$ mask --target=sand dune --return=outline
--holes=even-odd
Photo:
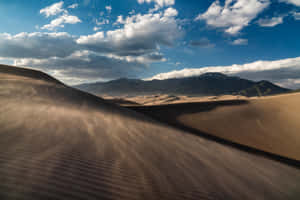
[[[40,72],[0,66],[0,199],[180,199],[284,199],[299,199],[300,175],[300,170],[290,166],[226,146],[217,143],[164,125],[132,111],[111,104],[102,99],[68,87]]]
[[[199,131],[203,133],[207,133],[224,139],[275,154],[300,161],[300,119],[299,115],[300,111],[300,93],[280,95],[271,97],[257,98],[245,98],[238,100],[209,101],[193,103],[179,103],[181,104],[141,107],[134,108],[136,110],[142,112],[160,120],[177,125],[195,130],[195,132]]]
[[[124,97],[120,97],[125,100],[123,101],[135,102],[139,105],[149,106],[158,105],[180,104],[183,103],[194,103],[211,101],[230,100],[234,100],[249,99],[249,98],[242,96],[237,95],[237,96],[233,95],[229,95],[211,96],[205,96],[201,97],[197,96],[193,97],[193,96],[170,95],[146,95],[144,96]],[[124,106],[131,106],[128,104],[126,104],[119,101],[114,101],[118,104]],[[103,98],[108,99],[117,99],[114,97],[103,96]],[[130,105],[135,106],[133,103]]]

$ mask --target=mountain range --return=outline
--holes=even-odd
[[[207,73],[199,76],[184,78],[160,80],[155,80],[147,81],[136,79],[128,79],[124,78],[106,82],[101,82],[79,85],[74,87],[82,90],[99,95],[123,96],[124,95],[130,96],[143,95],[163,94],[178,95],[201,96],[232,95],[241,95],[249,97],[258,96],[265,96],[285,93],[290,91],[289,89],[283,88],[268,81],[259,81],[257,82],[237,77],[229,76],[219,73]]]

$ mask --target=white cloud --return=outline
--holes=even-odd
[[[172,8],[169,8],[165,10],[164,16],[167,17],[176,17],[178,15],[178,11],[176,9]]]
[[[109,24],[110,21],[107,19],[103,19],[102,21],[98,21],[96,18],[96,25],[101,26],[102,25]]]
[[[296,20],[300,20],[300,12],[293,12],[294,19]]]
[[[71,84],[77,84],[89,81],[89,82],[94,81],[101,79],[109,80],[122,77],[135,77],[136,73],[146,68],[145,64],[135,61],[129,61],[125,59],[120,59],[116,57],[103,55],[94,52],[83,50],[77,51],[68,56],[63,58],[53,57],[45,59],[15,59],[15,65],[24,67],[28,66],[45,71],[51,74],[62,81]]]
[[[73,4],[69,6],[68,7],[68,8],[73,9],[77,8],[78,6],[78,4],[76,3],[74,4]]]
[[[138,0],[138,3],[141,4],[145,3],[149,3],[153,2],[160,7],[171,6],[175,4],[175,0]]]
[[[119,17],[118,15],[116,22],[115,21],[114,25],[122,24],[125,24],[125,21],[122,15],[120,15]]]
[[[35,32],[33,33],[20,33],[15,35],[7,34],[0,34],[0,56],[8,58],[44,58],[55,57],[64,57],[69,55],[75,51],[78,47],[74,39],[74,37],[67,33],[62,32],[58,33],[47,33]]]
[[[61,1],[57,3],[56,3],[41,10],[40,9],[40,13],[45,15],[47,17],[57,15],[62,13],[62,15],[61,15],[55,19],[54,19],[49,23],[51,24],[47,24],[41,27],[42,30],[45,29],[52,31],[56,29],[57,28],[63,28],[64,26],[64,24],[76,24],[81,22],[81,21],[77,16],[71,15],[69,14],[67,10],[63,9],[63,5],[64,3],[65,2]],[[73,9],[78,7],[78,4],[73,4],[68,7],[68,8]]]
[[[278,17],[274,17],[270,18],[260,19],[258,20],[258,24],[263,27],[273,27],[275,26],[283,23],[284,16],[280,16]]]
[[[248,39],[244,39],[240,38],[235,40],[231,43],[234,45],[247,45],[248,43]]]
[[[54,30],[57,28],[63,28],[64,26],[64,24],[74,24],[81,23],[81,20],[76,16],[65,14],[51,21],[50,24],[47,24],[41,27],[41,29],[45,29],[53,31]]]
[[[155,62],[165,62],[166,60],[160,50],[160,46],[172,46],[176,40],[183,34],[177,18],[178,13],[174,8],[169,8],[164,10],[162,9],[156,13],[138,14],[126,17],[120,25],[121,27],[114,30],[104,32],[98,31],[98,26],[94,29],[99,32],[90,35],[72,36],[67,33],[61,33],[57,32],[49,33],[43,33],[39,32],[33,33],[21,33],[16,35],[4,34],[0,34],[0,57],[6,59],[14,60],[15,65],[32,67],[50,73],[56,77],[70,83],[82,81],[89,81],[104,78],[109,79],[113,79],[121,77],[133,77],[147,69],[149,64]],[[80,22],[79,18],[64,13],[41,28],[53,30],[58,27],[62,27],[68,23],[72,24]]]
[[[93,35],[87,36],[82,36],[77,40],[78,44],[82,45],[91,50],[98,52],[114,53],[115,54],[125,56],[133,55],[137,56],[145,54],[152,53],[158,51],[160,45],[171,46],[177,38],[182,35],[182,31],[180,27],[176,18],[177,12],[175,9],[168,9],[158,13],[150,13],[143,15],[139,14],[131,16],[129,16],[125,19],[119,17],[117,22],[122,24],[123,28],[118,29],[110,31],[104,33],[100,32]]]
[[[282,2],[289,3],[287,4],[292,4],[296,6],[300,6],[300,0],[279,0]]]
[[[111,14],[112,8],[111,6],[105,6],[105,8],[109,14],[110,12]]]
[[[82,36],[77,40],[77,43],[82,44],[92,44],[96,43],[100,41],[101,42],[104,38],[104,33],[102,32],[98,32],[92,35]]]
[[[267,80],[284,85],[287,85],[287,80],[289,80],[289,88],[297,88],[296,82],[300,79],[300,56],[295,58],[291,58],[279,60],[271,61],[258,61],[246,64],[240,65],[235,64],[230,66],[216,66],[197,68],[188,68],[181,70],[177,70],[165,73],[158,74],[146,80],[151,80],[156,79],[161,80],[173,78],[180,78],[196,76],[210,72],[216,72],[223,73],[228,75],[232,75],[253,80]],[[292,84],[294,81],[294,85]]]
[[[40,14],[44,14],[47,17],[54,16],[59,14],[63,12],[66,12],[66,10],[62,9],[62,7],[64,3],[65,2],[61,1],[59,2],[54,4],[50,6],[44,8],[40,10]]]
[[[212,27],[220,28],[224,29],[226,33],[233,35],[238,34],[244,27],[248,26],[251,21],[257,17],[257,15],[270,5],[270,1],[268,0],[226,0],[224,6],[222,6],[219,0],[216,0],[208,9],[205,13],[198,15],[195,19],[196,21],[201,20],[205,20],[208,25]]]
[[[131,61],[135,61],[140,63],[147,64],[155,62],[164,62],[168,60],[165,57],[164,59],[164,55],[158,52],[152,52],[154,53],[150,53],[145,55],[135,57],[129,56],[126,57],[126,60]]]
[[[93,29],[94,31],[98,31],[101,30],[101,27],[94,27]]]
[[[183,34],[177,18],[178,12],[173,8],[168,8],[152,13],[131,15],[119,21],[121,27],[114,30],[99,32],[97,25],[95,28],[96,34],[84,35],[78,37],[72,36],[66,33],[24,33],[16,35],[0,34],[0,57],[13,59],[18,66],[27,66],[42,70],[51,74],[58,78],[71,84],[101,79],[113,79],[121,77],[135,77],[138,73],[142,73],[150,63],[157,62],[165,62],[166,60],[160,50],[160,46],[172,46],[176,40]],[[48,29],[53,30],[58,27],[62,27],[66,24],[80,23],[80,19],[74,16],[64,13],[62,15],[51,21],[51,23],[42,27],[44,29]],[[108,22],[106,20],[95,23],[101,25]]]
[[[100,26],[105,25],[110,23],[109,19],[104,19],[100,21],[97,19],[96,18],[96,23],[95,21],[96,25],[93,29],[94,31],[98,31],[102,29],[102,27]]]

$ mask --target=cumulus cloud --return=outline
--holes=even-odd
[[[289,3],[287,4],[292,4],[296,6],[300,6],[300,0],[279,0],[282,2]]]
[[[101,27],[96,27],[96,26],[92,29],[96,32],[98,31],[101,30]]]
[[[235,40],[232,42],[232,45],[247,45],[248,43],[248,39],[244,39],[240,38]]]
[[[205,73],[212,72],[218,72],[223,73],[229,75],[239,76],[240,77],[258,81],[261,80],[268,80],[286,87],[294,88],[298,88],[298,80],[300,80],[300,57],[292,58],[272,61],[258,61],[246,64],[241,65],[221,66],[216,66],[197,68],[188,68],[181,70],[177,70],[165,73],[158,74],[146,80],[151,80],[156,79],[161,80],[173,78],[182,78],[187,77],[198,76]]]
[[[74,37],[67,33],[62,32],[58,33],[47,33],[35,32],[33,33],[20,33],[15,35],[7,34],[0,34],[0,56],[8,58],[46,58],[55,56],[56,57],[64,57],[69,55],[75,51],[79,47],[74,40]]]
[[[63,5],[64,3],[65,2],[61,1],[45,8],[40,10],[40,13],[45,15],[47,17],[57,15],[62,13],[62,15],[51,21],[50,24],[47,24],[41,27],[41,29],[46,29],[52,31],[58,28],[63,28],[65,24],[74,24],[81,23],[81,21],[77,16],[71,15],[69,14],[67,10],[63,9]],[[77,7],[79,5],[77,4],[73,4],[68,7],[68,8],[73,9]]]
[[[122,27],[114,30],[76,37],[72,36],[67,33],[43,33],[39,32],[33,33],[23,33],[15,35],[5,34],[0,34],[0,57],[15,59],[15,65],[22,66],[29,66],[34,68],[41,69],[68,83],[75,84],[75,82],[88,81],[104,78],[111,79],[122,77],[132,77],[147,68],[148,64],[155,62],[162,62],[166,61],[163,54],[159,53],[161,45],[172,46],[177,38],[182,35],[182,31],[177,19],[178,12],[173,8],[168,8],[155,13],[139,14],[126,17],[122,22]],[[70,18],[70,14],[63,14],[48,25],[41,28],[46,29],[52,29],[63,26],[66,23],[77,23],[80,19]]]
[[[4,34],[0,34],[0,58],[14,60],[14,64],[18,66],[30,67],[38,69],[41,69],[70,84],[75,84],[83,82],[104,79],[108,80],[123,77],[132,77],[146,69],[149,63],[165,61],[163,54],[156,52],[152,52],[145,55],[119,56],[109,52],[103,52],[99,53],[87,50],[76,42],[78,38],[67,33],[43,33],[37,32],[35,33],[21,33],[16,35]],[[82,42],[88,41],[92,42],[104,37],[104,34],[100,32],[94,35],[83,37],[81,37]]]
[[[118,15],[116,22],[115,21],[114,25],[125,24],[125,21],[123,16],[121,14],[119,17]]]
[[[95,31],[98,31],[102,29],[102,27],[100,26],[105,25],[110,23],[109,19],[104,19],[100,20],[96,19],[95,22],[96,26],[92,29]]]
[[[222,6],[219,0],[215,0],[217,1],[213,2],[206,12],[198,15],[195,19],[196,21],[200,20],[204,20],[209,26],[217,28],[222,28],[227,33],[233,35],[238,34],[244,27],[248,26],[251,21],[257,17],[257,15],[270,5],[270,0],[226,0],[224,6]]]
[[[62,81],[66,81],[70,84],[77,84],[83,82],[96,80],[103,79],[109,80],[121,77],[135,77],[135,74],[146,67],[146,65],[142,63],[134,61],[128,61],[125,59],[119,59],[115,57],[111,57],[93,52],[84,50],[80,51],[77,51],[70,55],[64,58],[54,57],[49,58],[45,59],[15,59],[15,65],[20,66],[30,66],[34,68],[41,69],[48,72],[52,74],[56,77],[61,79]]]
[[[138,56],[151,53],[158,51],[160,45],[172,46],[175,40],[181,36],[182,32],[181,28],[178,24],[176,17],[178,13],[175,9],[172,8],[158,13],[150,13],[143,15],[140,14],[129,16],[125,19],[118,18],[118,23],[122,23],[123,27],[115,30],[105,32],[99,32],[92,35],[82,36],[77,40],[78,44],[83,46],[90,50],[98,52],[107,52],[122,56]]]
[[[77,43],[82,44],[93,44],[99,42],[97,41],[102,41],[104,38],[104,32],[98,32],[92,35],[82,36],[77,40]]]
[[[59,27],[62,28],[63,28],[65,24],[74,24],[81,23],[81,20],[76,16],[65,14],[51,21],[50,24],[47,24],[41,27],[41,29],[45,29],[53,31],[54,30]]]
[[[58,32],[48,33],[39,32],[31,33],[21,33],[16,35],[6,34],[0,34],[0,57],[14,60],[15,65],[37,68],[49,73],[62,80],[74,83],[82,81],[90,81],[103,78],[112,79],[122,77],[132,77],[148,68],[149,64],[155,62],[165,62],[166,60],[160,50],[160,46],[172,46],[177,38],[182,35],[182,31],[177,19],[178,11],[172,8],[168,8],[152,13],[132,15],[124,18],[120,28],[104,32],[99,31],[94,34],[89,35],[73,36],[67,33]],[[56,27],[61,27],[67,23],[78,23],[79,19],[68,14],[63,13],[49,24],[41,28],[53,30]]]
[[[74,4],[73,4],[69,6],[68,7],[68,8],[73,9],[77,8],[78,6],[78,4],[76,3]]]
[[[154,2],[156,5],[160,7],[171,6],[175,4],[175,0],[138,0],[138,3],[141,4],[146,3],[150,3]]]
[[[47,17],[54,16],[59,14],[63,12],[65,12],[67,11],[62,8],[64,3],[65,2],[61,1],[57,3],[55,3],[53,4],[40,10],[40,14],[42,14],[46,16]]]
[[[154,53],[150,53],[145,55],[135,57],[129,56],[124,57],[129,61],[133,61],[141,63],[146,64],[157,62],[165,62],[167,60],[162,53],[156,52],[152,52]]]
[[[178,15],[178,11],[176,9],[172,8],[167,8],[165,11],[165,12],[164,16],[167,17],[176,17]]]
[[[100,21],[96,19],[96,25],[101,26],[102,25],[109,24],[110,21],[107,19],[100,20]]]
[[[105,10],[106,9],[108,13],[111,13],[112,9],[113,8],[109,5],[110,6],[105,6]]]
[[[258,24],[263,27],[273,27],[275,26],[283,23],[284,16],[278,16],[280,17],[276,17],[268,18],[260,19],[258,20]]]
[[[300,20],[300,12],[293,12],[293,16],[295,20]]]

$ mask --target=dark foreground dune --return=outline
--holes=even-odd
[[[225,199],[272,199],[293,199],[298,200],[300,196],[300,173],[299,169],[228,147],[188,133],[180,131],[158,123],[132,111],[112,105],[97,97],[69,88],[50,78],[40,78],[46,75],[33,71],[19,72],[19,68],[0,67],[0,199],[173,199],[202,199],[206,200]]]

